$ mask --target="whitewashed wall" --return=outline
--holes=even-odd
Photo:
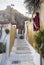
[[[4,54],[5,53],[1,54],[0,53],[1,58],[0,56],[0,64],[3,65],[4,65],[4,64],[6,60],[9,56],[9,50],[10,38],[10,32],[5,39],[4,41],[5,34],[6,36],[5,30],[7,27],[10,31],[11,27],[11,24],[9,24],[5,27],[3,27],[2,32],[2,36],[0,40],[0,42],[2,42],[6,43],[6,53]]]
[[[6,41],[6,53],[8,59],[9,54],[9,50],[10,38],[10,32],[9,33],[4,41],[5,43]],[[11,24],[8,24],[7,27],[4,28],[3,29],[2,39],[4,39],[5,35],[6,35],[5,30],[7,28],[10,30],[11,28]]]

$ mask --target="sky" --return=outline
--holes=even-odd
[[[25,15],[26,15],[27,10],[26,10],[24,2],[24,0],[0,0],[0,10],[4,10],[7,6],[8,5],[9,5],[20,12],[21,13]],[[11,6],[11,4],[14,4],[14,6]]]

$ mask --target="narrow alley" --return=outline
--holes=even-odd
[[[33,57],[30,50],[29,46],[26,41],[25,39],[16,39],[14,45],[12,49],[12,53],[11,51],[10,56],[8,59],[6,63],[6,65],[34,65],[33,58]]]

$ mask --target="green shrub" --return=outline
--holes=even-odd
[[[44,30],[39,30],[39,32],[37,32],[34,36],[35,42],[40,46],[43,42],[44,44]]]
[[[34,35],[34,38],[37,45],[37,49],[40,51],[41,50],[41,53],[43,54],[44,57],[44,30],[40,30]],[[41,45],[43,46],[41,47]],[[40,48],[41,47],[41,49]],[[43,44],[43,45],[42,45]]]

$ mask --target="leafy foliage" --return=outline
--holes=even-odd
[[[37,44],[38,46],[37,47],[38,51],[41,46],[42,43],[43,45],[41,49],[41,52],[43,55],[44,58],[44,30],[39,30],[35,35],[34,37],[35,41]]]
[[[39,30],[39,32],[37,32],[37,35],[36,33],[34,37],[36,42],[40,44],[40,43],[44,43],[44,30]]]

